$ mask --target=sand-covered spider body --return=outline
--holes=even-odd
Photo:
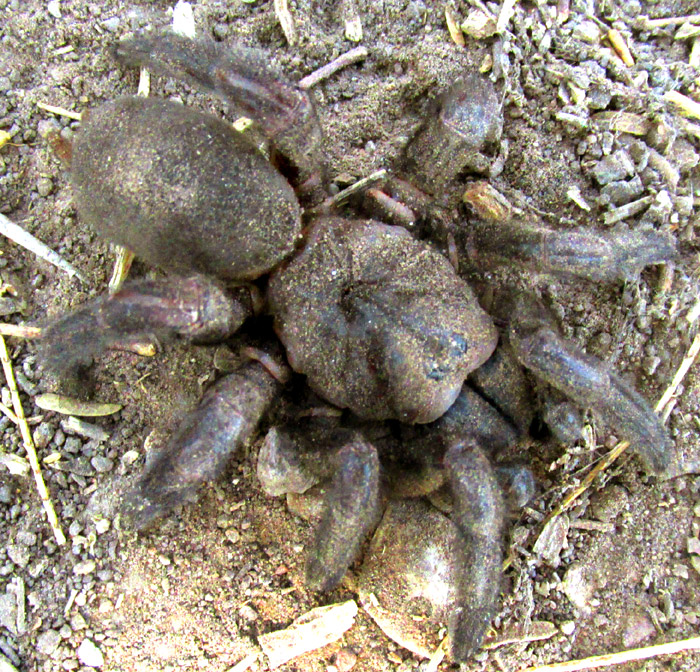
[[[532,415],[519,364],[582,406],[594,406],[606,422],[630,439],[650,471],[663,472],[671,458],[671,444],[661,423],[643,398],[603,365],[564,342],[539,304],[526,299],[514,300],[508,326],[502,336],[449,260],[428,242],[417,240],[403,227],[345,215],[327,206],[321,132],[310,95],[272,70],[264,53],[159,33],[119,43],[113,53],[121,63],[175,76],[225,98],[238,112],[253,119],[270,142],[270,160],[228,123],[170,101],[124,96],[88,112],[72,147],[71,178],[79,217],[111,241],[132,249],[138,257],[171,273],[167,279],[134,281],[109,297],[97,299],[52,325],[46,338],[45,362],[63,375],[79,371],[112,342],[152,334],[204,340],[223,340],[261,312],[246,283],[254,281],[292,370],[327,402],[358,419],[321,434],[328,445],[306,439],[266,442],[261,460],[282,474],[274,487],[284,493],[289,473],[310,475],[306,487],[330,474],[323,515],[309,553],[306,581],[317,590],[336,587],[375,524],[384,492],[421,496],[423,486],[405,486],[395,472],[405,463],[437,486],[449,486],[458,549],[453,564],[458,568],[449,620],[452,658],[464,661],[479,644],[498,603],[504,513],[503,480],[518,488],[520,473],[496,468],[489,457],[527,431]],[[237,371],[215,382],[125,500],[125,512],[140,529],[194,496],[202,482],[219,476],[231,455],[250,439],[287,380],[285,359],[273,345]],[[440,211],[440,190],[466,168],[484,170],[484,148],[498,142],[503,120],[494,85],[475,75],[454,84],[406,147],[403,159],[375,200],[399,220],[406,214],[392,195],[406,196],[420,219]],[[469,233],[469,244],[485,256],[505,256],[590,278],[609,279],[628,274],[674,256],[668,238],[653,231],[600,235],[586,231],[558,233],[535,226],[505,223]],[[402,422],[378,453],[362,422]]]

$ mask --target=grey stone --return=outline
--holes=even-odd
[[[257,469],[257,476],[265,493],[272,496],[278,496],[289,493],[303,493],[320,480],[309,472],[302,463],[299,457],[299,449],[291,437],[274,426],[266,435],[258,456]]]
[[[599,520],[605,522],[612,522],[621,512],[627,508],[629,499],[628,493],[623,487],[616,485],[610,485],[598,493],[592,498],[590,506],[592,515]]]
[[[52,629],[50,629],[43,632],[37,637],[36,648],[40,653],[47,656],[51,656],[57,649],[62,640],[59,632]]]
[[[106,473],[112,470],[114,466],[114,462],[110,459],[102,456],[96,456],[91,459],[91,464],[95,470],[99,473]]]
[[[0,594],[0,625],[4,626],[9,631],[15,636],[18,634],[17,629],[17,601],[14,594],[8,592],[6,593]]]
[[[623,179],[633,175],[635,171],[634,165],[628,153],[624,150],[619,150],[597,162],[592,171],[593,176],[598,183],[602,186],[614,181]]]
[[[8,555],[12,562],[23,568],[27,565],[30,559],[30,552],[27,547],[17,544],[8,544],[7,549]]]
[[[92,560],[88,560],[81,562],[77,563],[73,568],[73,573],[77,575],[86,575],[90,574],[95,571],[96,563]]]
[[[43,422],[37,426],[33,433],[33,439],[37,448],[44,449],[51,441],[54,435],[54,429],[49,423]]]
[[[49,196],[53,190],[53,183],[51,179],[47,177],[41,177],[37,182],[37,191],[41,197],[45,197]]]
[[[602,187],[601,192],[603,195],[609,198],[611,202],[618,206],[631,202],[643,194],[644,187],[639,176],[635,175],[631,180],[624,180],[612,182]]]
[[[26,546],[33,546],[37,541],[37,535],[33,532],[24,530],[17,533],[16,538],[17,543]]]

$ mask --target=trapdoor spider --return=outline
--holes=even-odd
[[[224,339],[244,324],[265,324],[247,281],[262,291],[290,367],[323,399],[346,412],[344,426],[311,437],[266,440],[260,464],[287,464],[283,471],[311,474],[302,489],[332,471],[323,514],[308,555],[307,582],[323,592],[337,586],[376,521],[384,491],[417,496],[446,482],[452,494],[452,520],[459,543],[455,596],[449,620],[452,659],[463,661],[477,648],[497,607],[504,509],[500,475],[486,455],[514,442],[529,428],[533,413],[518,362],[581,406],[594,406],[608,424],[630,440],[650,472],[662,472],[670,462],[672,446],[664,428],[644,399],[601,363],[563,342],[540,305],[526,298],[515,301],[499,348],[499,332],[451,263],[429,243],[417,240],[403,227],[341,216],[325,207],[322,137],[310,95],[273,71],[264,53],[165,34],[139,36],[118,44],[113,53],[120,63],[174,76],[225,98],[238,112],[254,120],[270,142],[271,162],[240,133],[218,119],[167,100],[121,97],[86,114],[69,159],[78,216],[110,240],[132,249],[139,257],[174,274],[164,280],[134,281],[112,296],[93,301],[50,327],[44,348],[45,364],[63,376],[87,366],[110,343],[147,334],[176,335],[199,341]],[[287,379],[286,366],[270,336],[248,365],[216,382],[177,430],[167,449],[154,459],[123,506],[139,529],[195,496],[200,484],[219,475],[229,458],[250,439]],[[439,107],[408,144],[402,161],[375,200],[391,219],[405,219],[406,202],[419,221],[437,229],[457,216],[439,200],[443,187],[466,168],[483,170],[486,150],[500,138],[502,119],[498,96],[490,83],[474,75],[453,85],[440,99]],[[586,231],[556,232],[531,224],[505,223],[472,228],[465,238],[472,257],[510,257],[551,270],[608,281],[673,257],[674,247],[665,235],[652,231],[600,235]],[[408,465],[424,479],[404,478],[398,468]],[[280,493],[296,488],[285,481],[272,486]],[[520,477],[501,470],[516,488]]]

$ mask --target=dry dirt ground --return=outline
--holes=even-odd
[[[611,209],[590,170],[608,155],[626,150],[640,179],[638,193],[621,201],[651,196],[651,207],[623,222],[633,228],[645,220],[677,237],[681,256],[674,271],[647,268],[639,281],[603,286],[511,271],[475,276],[480,290],[490,280],[500,289],[506,282],[535,291],[556,311],[568,339],[605,360],[654,403],[669,384],[698,328],[692,310],[698,298],[697,186],[698,133],[668,112],[661,95],[671,89],[698,96],[697,71],[687,66],[692,40],[673,40],[678,24],[652,31],[639,24],[639,16],[668,17],[698,12],[696,2],[571,2],[569,20],[557,25],[557,2],[518,3],[505,37],[467,38],[464,48],[451,41],[442,2],[393,0],[343,2],[298,0],[289,4],[299,39],[289,46],[269,1],[205,0],[192,3],[198,31],[217,40],[264,47],[292,78],[301,78],[356,45],[345,38],[345,19],[355,10],[361,21],[367,57],[314,87],[332,176],[348,173],[357,179],[392,163],[437,92],[493,55],[504,68],[496,85],[504,96],[508,159],[493,184],[529,216],[556,228],[580,226],[604,228],[603,213]],[[114,352],[99,363],[95,398],[125,405],[119,414],[94,421],[110,438],[97,440],[65,428],[65,419],[32,404],[43,383],[32,342],[10,338],[9,347],[47,484],[68,543],[58,547],[46,522],[31,476],[12,475],[0,466],[0,670],[72,670],[102,663],[103,669],[139,671],[228,670],[257,648],[257,635],[282,628],[313,607],[352,598],[352,580],[326,596],[311,593],[303,587],[303,561],[310,525],[289,512],[283,499],[266,498],[255,479],[256,446],[234,463],[226,479],[205,489],[199,503],[169,517],[155,532],[134,541],[122,537],[115,522],[120,480],[142,470],[146,437],[156,428],[172,428],[212,379],[216,349],[175,344],[152,358]],[[513,643],[478,655],[464,670],[509,670],[690,637],[700,628],[700,543],[700,477],[689,475],[664,482],[645,476],[637,458],[624,457],[578,501],[549,564],[532,551],[542,518],[615,440],[598,424],[593,442],[571,447],[534,442],[525,449],[539,482],[539,496],[514,523],[497,635],[516,625],[545,620],[555,627],[546,641]],[[0,150],[0,210],[79,268],[87,279],[81,283],[7,240],[0,243],[3,321],[38,325],[105,291],[114,258],[108,246],[76,217],[67,176],[43,136],[47,129],[77,130],[79,122],[38,109],[40,101],[79,112],[136,89],[138,74],[117,69],[104,49],[129,33],[171,21],[169,2],[0,0],[0,128],[12,137]],[[338,642],[294,660],[282,669],[307,672],[336,669],[409,671],[425,664],[387,638],[361,609],[352,629]],[[667,426],[686,460],[700,457],[700,378],[692,369],[680,387]],[[224,115],[226,106],[166,79],[153,77],[151,95],[170,97]],[[592,117],[601,110],[625,110],[653,123],[649,132],[636,136],[606,129]],[[698,670],[700,655],[689,653],[619,667],[624,670]],[[601,25],[618,27],[632,49],[636,65],[628,68],[595,33]],[[1,417],[3,452],[24,455],[20,435],[10,419]],[[477,3],[456,2],[451,6],[460,23]],[[566,195],[575,186],[592,210],[586,213]],[[136,262],[133,276],[154,272]],[[262,658],[249,669],[268,669]],[[497,14],[499,3],[484,3]]]

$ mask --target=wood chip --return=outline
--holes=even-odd
[[[652,123],[642,115],[627,112],[617,111],[606,111],[595,114],[591,117],[592,121],[603,130],[628,133],[639,136],[643,136],[647,134],[652,127]]]
[[[547,621],[534,621],[529,624],[516,623],[509,626],[501,633],[493,637],[490,637],[484,642],[483,649],[493,649],[507,644],[522,643],[545,640],[553,637],[558,634],[558,629],[555,624]]]
[[[496,25],[496,33],[502,34],[505,30],[513,15],[517,1],[518,0],[503,0],[499,13]]]
[[[39,408],[67,415],[71,415],[91,417],[97,417],[109,415],[116,413],[123,407],[122,404],[94,402],[86,402],[73,398],[62,395],[51,393],[48,393],[35,396],[34,401]]]
[[[626,66],[633,67],[635,63],[626,41],[620,32],[616,29],[610,29],[607,33],[607,37],[613,48]]]
[[[569,518],[565,515],[560,515],[548,521],[544,526],[533,547],[533,552],[545,562],[549,565],[555,567],[560,564],[560,553],[566,543],[569,527]]]
[[[363,30],[361,20],[357,8],[355,0],[344,0],[342,11],[344,17],[345,31],[345,36],[349,41],[356,42],[360,42],[363,37]]]
[[[454,43],[463,48],[466,44],[464,36],[458,24],[456,13],[450,5],[445,6],[445,17],[449,33]]]
[[[614,209],[608,212],[604,213],[603,218],[606,225],[610,225],[635,215],[643,211],[651,204],[653,199],[651,196],[647,196],[627,204]]]
[[[259,636],[258,641],[269,662],[270,669],[274,669],[304,654],[327,645],[339,639],[353,624],[358,611],[357,603],[353,600],[345,602],[313,609],[300,617],[288,628]]]
[[[291,46],[295,44],[297,39],[295,26],[293,18],[288,8],[287,0],[274,0],[274,11],[289,45]]]
[[[479,181],[468,185],[462,197],[463,202],[472,208],[477,215],[482,219],[489,221],[503,221],[511,218],[513,208],[511,204],[506,197],[499,192],[487,182],[483,181]]]
[[[672,90],[665,93],[663,98],[673,104],[681,114],[689,118],[700,119],[700,103],[684,95],[677,91]]]

